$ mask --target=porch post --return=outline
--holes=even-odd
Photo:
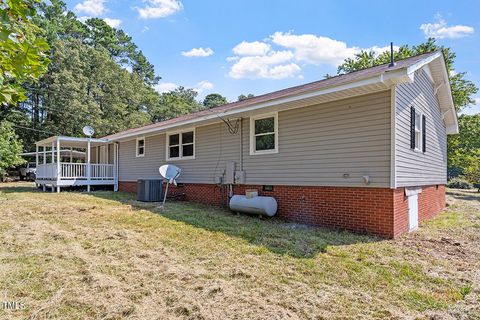
[[[41,148],[43,148],[43,164],[46,165],[46,164],[47,158],[46,160],[47,155],[46,151],[46,147],[45,145]],[[45,192],[46,190],[46,186],[44,183],[42,186],[43,191]],[[46,167],[45,165],[43,169],[44,171],[45,173]]]
[[[73,154],[73,149],[74,148],[70,147],[70,163],[73,163],[73,157],[72,152]]]
[[[53,141],[52,140],[51,149],[52,147],[51,152],[51,158],[52,156],[51,161],[52,165],[55,161],[55,157],[54,150],[55,146],[54,148],[55,145]]]
[[[90,185],[91,175],[90,152],[90,138],[88,138],[87,147],[87,192],[90,192]]]
[[[114,173],[114,191],[117,192],[118,190],[118,144],[116,143],[114,143],[113,157]]]
[[[36,143],[35,147],[36,145],[36,150],[35,155],[36,163],[35,170],[38,171],[39,159],[39,147]],[[38,187],[36,180],[37,180],[35,175],[35,186]]]
[[[55,155],[54,151],[55,147],[54,141],[52,141],[51,146],[51,162],[52,166],[50,167],[53,167],[53,165],[55,162]],[[51,188],[51,192],[54,192],[54,185],[52,180]],[[52,172],[53,174],[53,169]]]
[[[61,165],[60,160],[61,162],[60,147],[60,140],[61,139],[57,138],[57,193],[61,192],[60,191],[60,187],[59,184],[61,176]]]

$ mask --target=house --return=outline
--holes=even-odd
[[[169,162],[182,168],[182,174],[174,191],[185,194],[186,199],[214,205],[226,204],[229,195],[245,193],[245,189],[257,189],[259,194],[275,197],[279,205],[279,216],[292,221],[376,234],[387,237],[393,237],[415,229],[419,223],[439,213],[445,206],[445,192],[447,160],[447,134],[458,134],[457,116],[454,108],[447,71],[442,52],[438,51],[398,61],[393,65],[382,65],[278,91],[138,128],[131,129],[96,140],[91,152],[94,165],[111,165],[110,179],[96,179],[96,184],[106,181],[122,191],[135,192],[137,180],[143,178],[159,178],[158,167]],[[44,153],[51,141],[41,143]]]

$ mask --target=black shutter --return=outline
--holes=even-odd
[[[412,105],[411,109],[410,134],[410,139],[411,149],[415,149],[415,109]]]
[[[426,117],[424,114],[422,117],[422,150],[425,154],[426,150]]]

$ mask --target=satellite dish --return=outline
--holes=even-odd
[[[83,127],[83,133],[87,136],[91,137],[95,132],[93,128],[90,126],[87,126]]]
[[[163,208],[165,203],[168,191],[168,188],[169,184],[174,184],[176,187],[177,183],[176,180],[179,176],[181,172],[181,169],[173,165],[164,165],[159,168],[159,171],[160,175],[168,181],[164,195],[163,203],[162,204],[161,208]]]
[[[172,183],[177,186],[176,180],[180,174],[181,173],[181,169],[173,165],[164,165],[159,168],[159,172],[162,177],[168,180],[168,183]]]

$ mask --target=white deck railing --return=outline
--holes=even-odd
[[[60,163],[60,175],[58,178],[61,180],[84,180],[88,179],[88,164],[84,163]],[[90,180],[114,180],[114,164],[90,164]],[[39,164],[36,171],[36,179],[53,180],[57,180],[57,169],[58,171],[57,163],[51,163],[47,164]]]
[[[37,166],[36,171],[36,179],[56,180],[57,176],[57,164],[55,163],[50,163],[48,164],[41,164]]]

